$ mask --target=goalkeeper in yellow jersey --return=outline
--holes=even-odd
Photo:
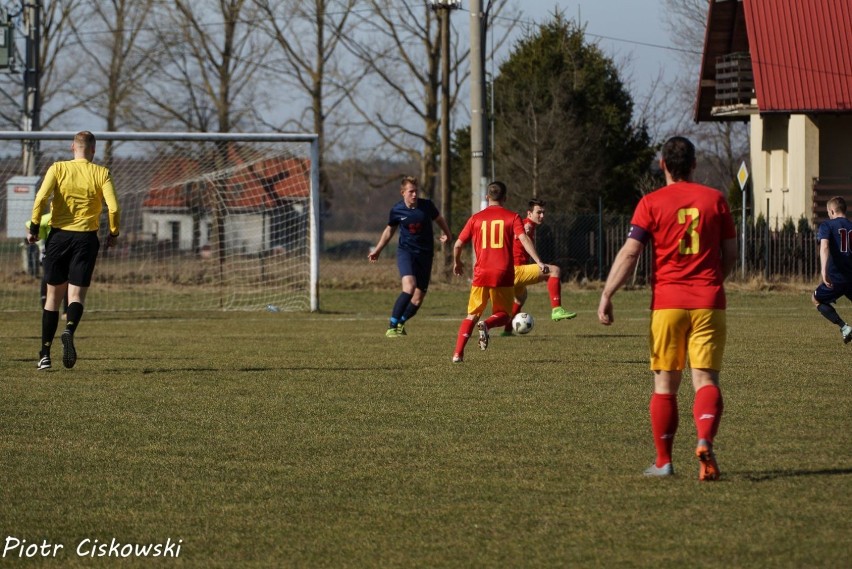
[[[38,241],[42,214],[51,203],[52,216],[45,246],[44,271],[47,284],[47,296],[42,314],[41,349],[39,353],[38,370],[51,369],[50,350],[58,327],[60,303],[67,292],[68,300],[66,328],[61,335],[64,367],[72,368],[78,359],[74,343],[74,335],[82,316],[85,297],[91,282],[100,245],[98,234],[100,215],[105,201],[108,209],[109,231],[106,246],[113,247],[119,235],[120,211],[109,170],[93,163],[96,143],[95,137],[90,131],[81,131],[75,135],[71,147],[73,160],[54,162],[47,171],[35,199],[30,226],[29,243]]]

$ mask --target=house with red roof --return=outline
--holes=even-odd
[[[310,165],[306,159],[285,156],[269,157],[245,156],[234,146],[228,151],[228,165],[213,172],[205,169],[197,157],[174,156],[162,159],[156,164],[146,196],[142,204],[142,235],[175,251],[201,251],[213,245],[218,231],[222,233],[226,250],[240,254],[255,254],[288,246],[288,235],[299,235],[293,224],[306,223],[310,188]]]
[[[790,217],[794,222],[803,217],[815,225],[826,218],[825,203],[831,196],[842,195],[852,209],[852,2],[847,0],[710,0],[706,32],[694,117],[696,121],[750,121],[750,173],[754,195],[753,202],[755,216],[763,214],[774,227]]]

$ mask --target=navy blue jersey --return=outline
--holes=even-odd
[[[403,199],[396,203],[390,210],[388,225],[399,228],[399,249],[407,251],[413,254],[433,253],[434,247],[434,237],[432,223],[440,214],[431,200],[418,198],[415,208],[408,208]]]
[[[852,222],[843,216],[823,222],[819,227],[817,237],[818,242],[824,239],[828,239],[830,255],[827,265],[828,276],[834,284],[852,283]]]

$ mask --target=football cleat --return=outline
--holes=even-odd
[[[479,330],[479,341],[478,341],[480,349],[484,351],[488,348],[489,338],[488,327],[484,321],[480,321],[477,326]]]
[[[51,368],[51,360],[49,355],[45,355],[40,357],[40,359],[37,365],[37,370],[45,370]]]
[[[399,333],[396,327],[392,327],[387,329],[385,336],[388,338],[395,338],[399,337]]]
[[[454,354],[452,357],[452,362],[455,363],[462,363],[463,361],[463,356],[459,354]]]
[[[647,468],[643,472],[644,476],[651,477],[663,477],[670,476],[674,475],[674,472],[672,463],[667,463],[661,467],[657,467],[654,463]]]
[[[852,342],[852,326],[845,324],[841,329],[841,333],[845,344]]]
[[[73,340],[73,335],[70,330],[66,330],[61,334],[61,339],[63,347],[63,355],[62,359],[64,367],[69,369],[74,367],[77,360],[77,355]]]
[[[398,337],[399,336],[406,336],[407,334],[405,330],[405,326],[404,323],[398,323],[396,327]]]
[[[714,481],[718,480],[721,474],[711,445],[707,441],[702,439],[698,443],[695,453],[700,462],[699,477],[699,481]]]
[[[574,319],[577,315],[576,313],[567,311],[562,306],[557,306],[552,309],[551,317],[553,321],[558,321],[568,319]]]

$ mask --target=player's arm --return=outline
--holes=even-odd
[[[737,238],[727,239],[722,241],[722,245],[721,252],[722,260],[723,278],[728,278],[736,266],[737,258]]]
[[[115,245],[117,239],[120,233],[120,209],[113,184],[110,175],[108,175],[102,187],[103,196],[107,206],[108,211],[109,233],[107,240],[107,247],[111,247]]]
[[[522,232],[515,236],[519,240],[530,257],[538,266],[542,273],[547,273],[548,271],[547,266],[542,262],[537,253],[534,243],[526,233]]]
[[[381,252],[394,235],[396,228],[396,226],[387,225],[373,251],[368,254],[368,260],[371,262],[376,262]]]
[[[29,224],[30,232],[27,238],[28,243],[32,244],[37,242],[39,238],[40,223],[42,214],[46,207],[50,197],[56,188],[57,183],[53,165],[47,171],[40,187],[36,195],[32,211],[31,219]]]
[[[820,239],[820,257],[821,275],[823,283],[827,286],[831,288],[833,284],[828,273],[828,261],[830,256],[829,241],[828,239]]]
[[[623,286],[634,271],[645,245],[643,241],[628,236],[625,243],[619,251],[608,275],[601,297],[598,310],[599,321],[605,325],[611,325],[614,321],[612,298],[617,291]]]
[[[445,243],[451,239],[452,233],[445,219],[439,214],[434,220],[438,225],[442,231],[442,235],[439,239],[441,243]]]
[[[453,248],[453,273],[458,276],[460,276],[463,274],[464,266],[462,259],[462,251],[465,242],[459,238],[455,242]]]

